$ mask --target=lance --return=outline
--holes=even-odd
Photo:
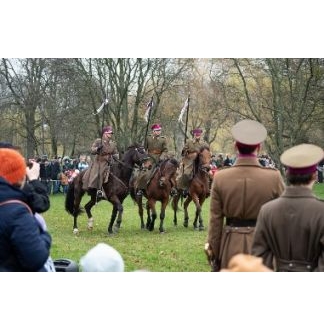
[[[148,129],[150,122],[151,114],[153,106],[153,97],[152,95],[151,99],[147,105],[147,109],[144,117],[147,122],[145,135],[143,143],[144,148],[145,146],[145,144],[147,139]]]
[[[187,102],[186,117],[185,132],[185,137],[184,144],[186,144],[187,134],[188,121],[189,115],[189,110],[190,98],[190,94],[189,92]]]

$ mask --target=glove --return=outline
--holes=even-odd
[[[103,147],[103,145],[102,145],[98,147],[97,148],[97,153],[98,155],[101,151]]]

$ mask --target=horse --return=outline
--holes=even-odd
[[[143,194],[147,201],[146,203],[147,219],[146,227],[143,218],[143,211],[142,196],[136,196],[136,191],[133,186],[130,193],[132,198],[138,206],[139,215],[141,220],[141,229],[147,228],[149,231],[153,231],[156,218],[157,218],[156,204],[157,200],[161,202],[160,220],[160,224],[159,228],[160,234],[165,232],[163,225],[164,224],[165,212],[166,207],[169,201],[171,189],[172,189],[173,185],[172,181],[175,182],[175,177],[177,170],[179,166],[179,162],[173,158],[169,158],[161,162],[153,171],[153,175],[145,190]]]
[[[188,215],[188,207],[191,201],[194,201],[196,207],[195,218],[193,224],[195,230],[204,230],[203,220],[201,215],[201,211],[203,204],[206,199],[210,194],[210,177],[209,173],[210,169],[211,153],[209,148],[205,146],[201,147],[193,165],[193,178],[189,184],[189,188],[188,190],[189,194],[186,198],[184,202],[184,227],[188,227],[189,216]],[[172,206],[174,213],[174,225],[177,226],[177,218],[178,202],[183,193],[182,189],[178,189],[178,194],[173,197]],[[197,223],[199,218],[199,227]]]
[[[91,209],[97,202],[106,199],[113,205],[113,208],[110,221],[108,227],[108,234],[114,234],[113,227],[117,214],[118,216],[116,224],[114,228],[117,233],[121,225],[123,209],[122,203],[129,193],[129,182],[134,168],[141,165],[142,160],[148,157],[147,156],[144,147],[136,143],[135,145],[129,146],[122,157],[122,160],[114,160],[111,166],[108,181],[103,183],[103,188],[106,198],[105,197],[97,199],[97,193],[96,189],[88,189],[87,191],[91,198],[84,208],[87,214],[88,220],[88,229],[92,230],[94,221],[92,216]],[[79,232],[77,222],[78,215],[82,212],[80,205],[82,198],[86,191],[82,187],[82,180],[84,175],[88,169],[78,174],[69,185],[65,201],[65,210],[74,217],[73,233],[77,234]]]

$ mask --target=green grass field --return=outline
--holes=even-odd
[[[53,240],[51,254],[53,259],[65,257],[77,261],[92,247],[101,242],[108,243],[119,251],[124,259],[126,272],[141,269],[158,272],[209,271],[209,267],[203,249],[207,235],[207,231],[194,231],[192,224],[195,208],[192,202],[189,207],[191,216],[188,228],[183,227],[183,211],[178,212],[178,227],[173,226],[173,212],[170,205],[168,205],[164,227],[167,233],[159,234],[159,219],[155,223],[155,228],[153,232],[140,229],[140,222],[137,207],[129,197],[124,201],[124,212],[122,225],[118,234],[112,235],[107,235],[107,228],[112,208],[110,203],[102,201],[93,207],[94,227],[92,231],[87,231],[87,218],[84,212],[78,219],[79,235],[73,235],[73,218],[64,210],[64,195],[51,195],[51,208],[44,215]],[[208,220],[209,198],[203,207],[203,215],[205,227],[207,227]],[[90,198],[85,195],[81,203],[82,207]],[[160,209],[160,203],[158,203],[158,212]]]
[[[51,195],[51,208],[44,215],[53,240],[51,252],[53,259],[65,257],[77,261],[91,248],[101,241],[111,245],[119,251],[124,259],[126,272],[141,269],[157,272],[201,272],[210,271],[203,249],[207,235],[207,231],[194,231],[192,225],[195,208],[192,202],[189,207],[190,213],[190,220],[188,228],[183,227],[183,211],[178,212],[178,227],[173,226],[173,214],[170,204],[167,208],[165,223],[166,234],[160,234],[158,230],[159,220],[155,222],[155,230],[152,232],[141,230],[137,207],[129,197],[124,201],[124,213],[122,226],[118,234],[112,235],[107,235],[107,228],[112,208],[110,203],[102,201],[93,208],[93,214],[95,221],[93,231],[87,231],[87,218],[85,213],[79,216],[78,226],[80,231],[78,235],[72,234],[73,218],[64,210],[64,195]],[[204,224],[207,230],[209,215],[209,198],[203,206],[203,214]],[[317,196],[324,199],[324,184],[315,184],[314,191]],[[84,195],[82,207],[90,197]],[[158,203],[158,211],[161,205]]]

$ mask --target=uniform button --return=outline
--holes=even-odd
[[[307,265],[307,269],[311,269],[311,266],[309,265]]]
[[[291,268],[293,267],[293,264],[291,263],[290,262],[288,266]]]

